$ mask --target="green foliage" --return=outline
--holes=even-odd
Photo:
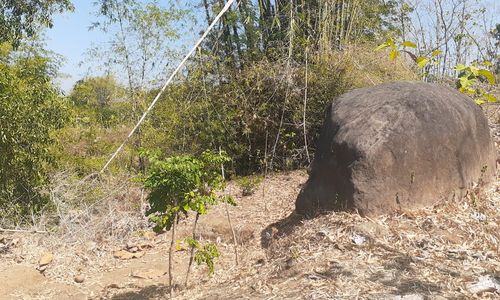
[[[255,193],[256,190],[258,186],[262,180],[262,177],[254,175],[250,175],[252,176],[246,176],[236,179],[236,181],[241,188],[242,190],[242,195],[245,196],[249,196]]]
[[[168,149],[169,153],[199,153],[205,149],[216,149],[222,146],[233,159],[234,164],[230,170],[241,175],[251,174],[262,170],[273,155],[274,144],[278,133],[281,135],[274,152],[273,170],[291,169],[308,164],[303,145],[304,135],[302,126],[306,66],[297,66],[287,71],[286,62],[271,62],[264,60],[249,65],[242,71],[219,67],[209,61],[205,64],[191,68],[185,82],[170,86],[143,128],[144,138],[144,146],[153,149]],[[310,145],[314,145],[322,125],[325,109],[331,101],[352,86],[346,66],[333,56],[326,56],[310,62],[308,68],[308,102],[306,114],[307,124],[307,135]],[[221,74],[222,82],[209,74]],[[287,72],[294,74],[287,83]],[[314,146],[309,150],[314,153]],[[279,119],[283,114],[283,122]]]
[[[49,59],[44,57],[14,58],[9,50],[9,46],[4,43],[0,47],[0,191],[0,206],[7,208],[7,202],[10,207],[14,206],[13,213],[27,214],[38,210],[44,205],[46,200],[38,191],[39,186],[47,182],[49,168],[54,162],[53,154],[48,150],[54,143],[54,130],[62,127],[67,119],[66,108],[57,91],[52,84],[48,69]]]
[[[221,27],[210,36],[207,45],[208,49],[213,48],[221,63],[237,68],[246,66],[250,62],[260,61],[263,57],[272,61],[281,59],[285,56],[289,56],[298,61],[304,61],[306,49],[326,52],[340,48],[352,41],[372,41],[375,37],[396,31],[395,27],[390,20],[397,14],[398,1],[364,0],[355,0],[337,1],[327,0],[305,1],[289,1],[275,0],[257,1],[243,0],[238,2],[238,8],[230,11],[223,17]],[[222,8],[224,1],[206,1],[205,5],[205,12],[207,21],[211,20]],[[212,45],[221,45],[216,47]]]
[[[2,0],[0,3],[0,43],[11,42],[16,48],[24,37],[31,37],[37,34],[41,27],[53,27],[52,16],[56,11],[60,13],[67,10],[73,10],[73,6],[69,0],[46,0],[42,1],[36,0]]]
[[[219,170],[222,164],[230,160],[228,156],[224,153],[218,154],[208,151],[204,151],[198,158],[190,155],[173,156],[162,160],[155,155],[145,152],[142,154],[150,157],[150,171],[144,182],[145,187],[151,191],[147,198],[150,204],[150,208],[147,212],[147,214],[155,225],[155,230],[160,231],[165,229],[169,231],[176,216],[182,214],[186,216],[190,210],[204,215],[208,206],[214,205],[220,201],[227,200],[215,193],[223,187],[223,180]]]
[[[215,244],[211,243],[207,243],[209,244],[206,244],[201,247],[198,246],[194,259],[198,265],[205,264],[207,265],[209,271],[209,275],[214,273],[214,260],[220,256],[220,253],[218,249]]]
[[[455,69],[458,73],[457,87],[460,92],[464,93],[469,95],[475,99],[476,103],[481,104],[488,102],[496,102],[497,100],[495,96],[487,92],[482,88],[477,86],[478,81],[483,79],[487,81],[490,85],[494,85],[496,81],[494,74],[487,69],[479,67],[477,63],[470,66],[466,66],[462,64],[457,64]]]
[[[106,128],[119,124],[123,124],[130,113],[122,113],[119,108],[127,101],[126,96],[125,89],[119,84],[113,76],[109,75],[102,77],[93,77],[80,80],[75,84],[69,96],[70,99],[75,106],[75,117],[77,122],[89,126],[97,123]],[[126,109],[130,109],[129,105]]]
[[[400,56],[401,52],[407,52],[405,49],[406,47],[411,48],[417,48],[416,44],[410,41],[406,41],[400,42],[398,45],[392,38],[388,38],[386,41],[375,48],[375,51],[379,51],[383,49],[389,48],[390,49],[389,56],[391,60],[395,60],[398,56]],[[417,60],[417,64],[421,64],[423,62],[418,62],[418,58]]]
[[[212,243],[202,244],[197,240],[192,238],[186,238],[185,241],[189,247],[195,250],[194,261],[199,265],[206,264],[208,268],[208,273],[213,274],[215,267],[215,259],[219,257],[220,253],[216,245]]]
[[[481,81],[485,81],[491,85],[496,85],[496,80],[495,75],[489,70],[487,68],[492,66],[491,62],[486,61],[481,64],[476,62],[469,66],[466,66],[462,64],[456,64],[455,69],[458,73],[457,83],[456,86],[459,91],[474,98],[477,104],[483,104],[487,102],[496,102],[497,100],[495,96],[489,93],[483,88],[477,85]],[[405,47],[416,48],[416,44],[412,42],[406,41],[399,43],[399,48],[395,41],[391,38],[378,46],[373,50],[378,51],[387,48],[391,49],[389,56],[392,60],[399,56],[401,52],[407,52],[414,60],[419,69],[424,69],[429,63],[438,64],[437,57],[443,52],[438,49],[431,52],[429,56],[423,56],[417,57],[412,53],[400,48]]]

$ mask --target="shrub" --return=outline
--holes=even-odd
[[[249,196],[254,194],[258,186],[261,182],[263,177],[252,175],[248,176],[241,177],[236,179],[236,181],[241,188],[243,197],[244,196]]]
[[[0,214],[3,217],[25,216],[42,208],[47,203],[47,198],[42,195],[38,188],[48,180],[48,169],[54,162],[54,158],[49,149],[54,142],[53,130],[63,127],[66,119],[66,110],[64,104],[57,91],[51,83],[51,67],[47,58],[36,56],[15,58],[7,44],[0,44],[0,206],[4,208]]]

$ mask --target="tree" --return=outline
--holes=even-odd
[[[223,61],[240,66],[247,63],[241,59],[250,58],[257,61],[260,57],[255,53],[259,52],[274,60],[287,55],[290,48],[290,44],[294,42],[304,47],[295,47],[294,51],[296,55],[292,58],[302,58],[306,47],[310,45],[312,50],[326,52],[330,51],[352,41],[372,40],[378,36],[397,29],[392,22],[398,12],[397,1],[370,0],[366,1],[356,0],[261,0],[255,1],[241,0],[237,10],[232,10],[224,17],[218,33],[211,36],[211,40],[207,45],[209,49],[218,42],[222,43],[219,53]],[[213,1],[210,9],[207,0],[202,0],[208,23],[211,19],[210,11],[218,12],[225,1]]]
[[[112,125],[114,119],[118,117],[112,106],[112,101],[116,102],[123,99],[125,96],[125,89],[118,83],[114,77],[110,75],[99,77],[92,77],[79,80],[74,86],[69,96],[79,113],[80,113],[85,117],[90,117],[94,121],[98,122],[101,126],[108,127]]]
[[[170,61],[175,56],[175,52],[171,46],[174,41],[178,39],[178,32],[175,28],[174,23],[180,21],[184,16],[186,12],[173,8],[163,8],[156,2],[146,4],[135,0],[100,0],[96,2],[99,11],[99,20],[93,24],[92,28],[97,28],[105,32],[113,32],[112,38],[107,47],[100,49],[93,49],[106,59],[104,63],[107,68],[107,72],[117,71],[118,74],[125,74],[124,82],[126,82],[128,99],[132,106],[132,111],[134,118],[138,118],[145,104],[146,91],[154,86],[164,77]],[[134,146],[137,151],[142,145],[141,131],[137,130]],[[144,171],[144,161],[140,157],[138,169]]]
[[[39,210],[45,203],[45,199],[40,193],[37,188],[47,181],[47,172],[54,160],[49,148],[54,142],[52,131],[62,127],[66,118],[65,109],[57,90],[51,83],[51,78],[49,74],[49,58],[37,56],[28,58],[13,58],[10,44],[2,43],[0,47],[0,206],[2,206],[2,214],[11,215],[25,215],[30,212]]]
[[[32,37],[38,33],[41,27],[47,27],[51,28],[53,25],[52,15],[57,12],[61,13],[68,10],[75,9],[69,0],[46,0],[42,1],[36,0],[2,0],[0,3],[0,43],[9,42],[16,48],[24,37]]]

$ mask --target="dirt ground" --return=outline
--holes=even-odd
[[[363,218],[355,214],[341,213],[330,213],[311,220],[302,219],[293,213],[296,196],[307,177],[307,172],[301,170],[271,175],[258,186],[254,194],[243,197],[240,187],[234,181],[228,184],[226,192],[234,196],[238,205],[228,209],[238,242],[237,250],[239,262],[236,266],[233,240],[224,205],[213,208],[208,214],[201,217],[198,231],[199,239],[216,243],[222,255],[217,261],[214,274],[209,276],[206,267],[194,265],[188,287],[183,286],[189,255],[186,245],[178,243],[173,266],[177,287],[174,294],[176,299],[442,299],[500,299],[500,184],[499,179],[485,190],[472,189],[467,198],[413,213],[386,215],[375,218]],[[105,227],[110,227],[109,235],[117,237],[111,243],[104,237],[90,238],[81,232],[63,233],[0,233],[0,299],[168,299],[168,249],[170,242],[170,232],[157,235],[147,228],[129,225],[133,221],[124,217]],[[191,235],[192,218],[180,222],[177,241]],[[493,121],[491,127],[498,146],[500,142],[499,121]],[[104,220],[93,220],[90,214],[87,224],[104,224]],[[500,120],[495,114],[499,110],[493,107],[490,118]],[[109,197],[110,204],[122,200],[117,197]],[[119,214],[120,207],[108,211]]]

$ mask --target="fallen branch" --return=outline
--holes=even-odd
[[[0,228],[0,232],[17,233],[49,233],[49,231],[33,230],[26,230],[8,229]]]

